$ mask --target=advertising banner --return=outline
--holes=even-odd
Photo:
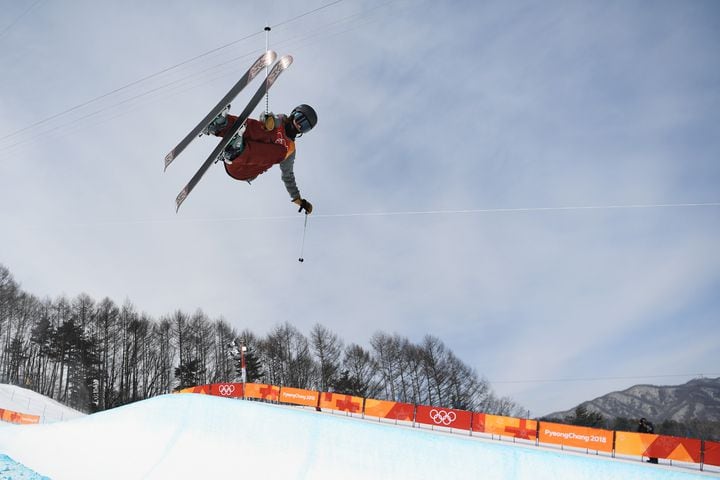
[[[704,454],[703,463],[709,465],[720,466],[720,442],[704,441]]]
[[[218,384],[210,384],[210,395],[234,398],[243,398],[243,383],[220,383]]]
[[[7,422],[18,424],[36,424],[40,422],[40,416],[32,415],[28,414],[5,409],[0,409],[0,420]]]
[[[633,455],[669,459],[686,462],[700,463],[700,448],[701,444],[700,440],[694,439],[642,433],[622,432],[618,431],[616,434],[615,449],[617,454]]]
[[[415,422],[419,423],[442,427],[465,430],[470,430],[471,425],[472,413],[468,411],[437,407],[417,405],[416,416]]]
[[[660,435],[652,434],[617,431],[615,439],[615,449],[617,454],[623,455],[646,456],[647,447]]]
[[[685,462],[696,463],[700,463],[701,457],[701,441],[697,439],[660,435],[648,449],[649,456],[668,459]]]
[[[313,391],[287,387],[281,387],[279,401],[285,403],[314,407],[318,406],[319,395],[317,391]]]
[[[320,394],[320,405],[321,409],[326,409],[344,411],[352,413],[362,413],[363,398],[359,397],[328,392]]]
[[[500,416],[474,412],[472,430],[476,432],[480,432],[509,437],[528,440],[535,440],[537,433],[537,421],[512,417]]]
[[[540,422],[539,441],[541,443],[573,447],[605,452],[612,453],[613,445],[613,431],[579,426],[567,425],[554,423]]]
[[[245,398],[250,398],[271,401],[279,401],[280,387],[271,385],[255,383],[246,383],[244,389],[244,394]]]
[[[371,399],[366,399],[365,404],[364,415],[390,419],[401,421],[412,421],[414,418],[414,405],[412,404],[390,401]]]
[[[175,393],[191,393],[206,394],[210,394],[210,385],[200,385],[202,386],[197,386],[185,388],[178,391]]]

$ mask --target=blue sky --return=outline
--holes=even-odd
[[[240,5],[236,2],[128,2],[121,4],[39,1],[7,4],[0,22],[0,220],[0,258],[26,290],[40,296],[88,294],[132,303],[157,318],[176,309],[197,310],[261,334],[287,320],[306,332],[318,321],[349,341],[365,344],[377,329],[419,340],[427,333],[437,336],[492,383],[497,394],[510,396],[537,415],[572,407],[580,401],[639,383],[677,384],[697,374],[719,375],[720,205],[720,67],[720,8],[716,2],[438,2],[414,1],[266,2]],[[296,174],[301,193],[316,206],[307,230],[303,264],[299,263],[303,226],[274,168],[251,185],[230,180],[218,165],[210,171],[175,215],[173,199],[215,145],[211,138],[199,138],[163,173],[163,158],[265,48],[264,25],[271,24],[270,47],[295,56],[295,63],[278,81],[270,94],[270,110],[286,113],[298,103],[311,103],[320,115],[317,129],[299,141]],[[233,112],[243,107],[247,95],[235,101]]]

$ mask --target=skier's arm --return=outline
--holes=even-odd
[[[301,198],[299,190],[297,186],[294,174],[294,164],[295,154],[294,152],[279,164],[282,173],[281,177],[292,200],[294,201]]]

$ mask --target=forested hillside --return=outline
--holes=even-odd
[[[0,383],[10,383],[34,390],[82,411],[99,411],[169,392],[181,387],[216,382],[239,380],[239,347],[246,346],[247,381],[345,393],[374,398],[474,410],[505,415],[520,414],[523,410],[509,398],[497,398],[486,381],[471,367],[462,362],[439,338],[429,335],[416,345],[401,335],[376,332],[371,335],[367,345],[345,341],[323,325],[320,317],[307,336],[289,323],[279,324],[262,336],[246,329],[239,331],[223,319],[211,319],[200,310],[190,313],[177,310],[158,319],[147,316],[128,299],[120,306],[108,297],[97,301],[84,293],[73,298],[42,299],[23,291],[7,268],[0,264]]]

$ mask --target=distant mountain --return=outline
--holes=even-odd
[[[644,417],[656,422],[671,420],[682,423],[698,420],[704,422],[720,422],[720,378],[699,378],[678,386],[667,386],[637,385],[620,392],[613,392],[589,401],[584,402],[579,405],[585,407],[590,412],[597,412],[609,419],[620,417],[631,419]],[[574,415],[576,407],[570,410],[549,414],[544,418],[563,418]]]

